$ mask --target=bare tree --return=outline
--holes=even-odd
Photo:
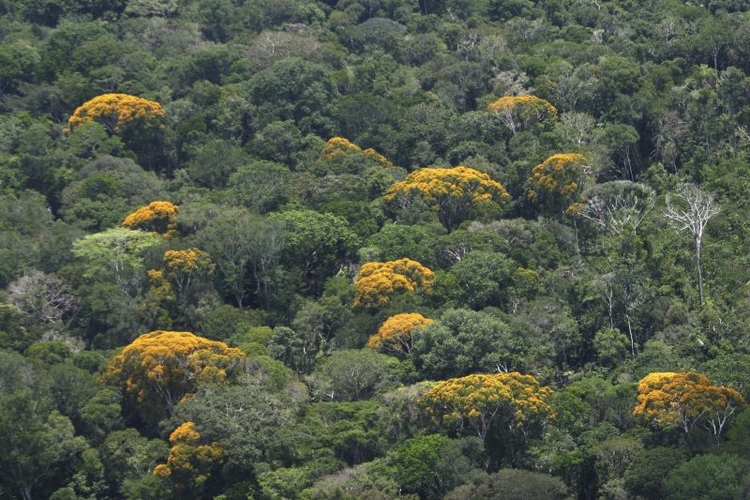
[[[679,186],[674,195],[680,206],[675,206],[673,197],[668,195],[666,199],[667,209],[664,214],[672,226],[679,231],[687,231],[692,234],[695,247],[695,259],[696,263],[699,297],[701,304],[704,300],[703,283],[701,256],[701,246],[705,227],[711,218],[719,213],[720,209],[715,203],[714,195],[704,191],[694,184],[685,183]]]
[[[54,338],[68,328],[79,308],[79,300],[71,292],[69,286],[54,274],[46,274],[40,271],[33,270],[9,284],[8,289],[9,302],[14,305],[25,314],[30,324],[44,329],[44,338]]]
[[[655,194],[653,190],[645,185],[628,181],[614,181],[608,183],[600,184],[584,193],[588,203],[578,212],[580,216],[596,224],[600,229],[609,231],[613,236],[620,236],[627,227],[635,233],[642,222],[655,206]]]

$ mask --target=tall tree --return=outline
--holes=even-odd
[[[174,408],[185,395],[194,393],[202,383],[227,383],[238,364],[244,356],[241,350],[228,347],[225,343],[206,339],[189,332],[155,331],[140,336],[110,361],[105,378],[122,389],[124,397],[124,404],[133,405],[135,410],[149,423],[154,423],[172,414]]]
[[[502,185],[494,180],[487,174],[468,167],[460,166],[452,168],[423,168],[411,173],[402,181],[391,186],[385,196],[385,201],[397,209],[405,208],[414,196],[421,197],[428,207],[436,212],[441,223],[450,231],[461,222],[474,216],[480,208],[489,207],[497,209],[511,197]]]
[[[667,428],[677,426],[687,434],[700,422],[718,439],[727,421],[737,408],[745,404],[744,398],[734,389],[712,385],[705,375],[694,372],[655,372],[644,377],[638,384],[638,404],[632,413],[658,426]]]
[[[710,219],[719,213],[720,209],[715,203],[714,195],[706,192],[694,184],[685,183],[679,187],[674,197],[678,199],[681,206],[675,206],[671,196],[667,196],[667,208],[664,215],[677,230],[689,232],[692,236],[695,248],[695,259],[700,303],[704,303],[703,278],[701,256],[701,248],[704,230]]]
[[[552,416],[552,408],[548,401],[553,392],[550,388],[540,385],[534,377],[516,372],[509,373],[477,374],[437,382],[419,401],[419,405],[432,414],[442,423],[461,428],[470,427],[484,443],[492,425],[504,425],[511,429],[521,429],[535,419],[544,419]]]
[[[400,356],[406,355],[407,356],[411,353],[417,336],[415,329],[425,326],[434,320],[427,318],[418,313],[401,313],[390,317],[382,324],[377,333],[368,338],[367,347],[383,352]]]
[[[86,102],[77,108],[69,119],[66,131],[70,131],[77,126],[88,121],[96,121],[105,125],[110,133],[117,133],[121,127],[132,122],[137,122],[154,120],[164,117],[164,111],[159,103],[127,94],[102,94]]]
[[[394,294],[401,292],[412,292],[420,290],[429,290],[434,283],[435,277],[433,271],[418,262],[407,258],[394,261],[382,262],[368,262],[361,267],[359,275],[355,283],[354,307],[369,307],[376,308],[383,307],[389,303]]]
[[[533,125],[545,122],[552,122],[556,120],[557,116],[557,109],[547,101],[538,97],[531,95],[522,95],[520,96],[504,96],[494,101],[488,106],[488,110],[496,115],[511,132],[514,136],[523,129],[527,129]]]

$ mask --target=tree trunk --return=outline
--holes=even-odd
[[[701,240],[700,236],[695,237],[696,253],[696,261],[697,275],[699,296],[700,304],[703,304],[704,300],[703,281],[702,275],[701,256]]]

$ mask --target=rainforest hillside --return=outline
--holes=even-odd
[[[746,0],[265,0],[0,0],[0,471],[0,499],[455,499],[740,499],[750,495],[750,196],[750,3]]]

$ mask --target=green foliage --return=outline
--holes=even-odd
[[[501,370],[515,370],[527,368],[539,368],[532,361],[544,347],[540,339],[534,338],[521,328],[512,328],[502,319],[484,312],[477,312],[464,309],[449,309],[433,322],[423,328],[413,350],[412,358],[420,376],[429,379],[436,380],[465,375],[476,372],[489,372]]]
[[[626,490],[632,494],[641,496],[648,499],[658,499],[665,498],[666,494],[663,483],[666,475],[682,462],[684,458],[681,451],[666,447],[658,447],[650,449],[645,449],[637,452],[628,466],[624,476]]]
[[[307,381],[312,390],[313,395],[318,399],[324,401],[352,401],[369,399],[379,392],[392,387],[394,383],[394,368],[398,361],[389,356],[375,352],[369,349],[360,350],[345,350],[337,351],[321,361]]]
[[[281,224],[288,234],[288,245],[285,249],[286,260],[294,266],[299,274],[301,290],[316,293],[321,290],[325,278],[332,275],[352,258],[359,243],[359,237],[348,228],[346,221],[342,217],[310,210],[292,210],[271,214],[271,220]]]
[[[672,500],[687,498],[702,499],[733,499],[742,496],[747,486],[745,478],[748,465],[746,460],[736,456],[723,454],[724,455],[700,455],[674,468],[664,479],[665,498]]]
[[[85,448],[85,439],[75,435],[73,425],[69,419],[50,406],[49,402],[28,390],[24,391],[20,391],[0,393],[0,437],[0,444],[7,452],[0,459],[0,464],[6,473],[0,480],[6,489],[21,497],[30,498],[33,490],[42,486],[44,479],[57,473],[57,468],[71,464],[76,454]]]
[[[531,0],[275,0],[0,0],[0,440],[0,498],[222,498],[694,498],[744,495],[749,410],[716,404],[722,394],[750,396],[748,382],[748,167],[750,140],[750,31],[746,0],[713,0],[707,3]],[[244,355],[223,386],[211,377],[174,395],[174,416],[160,427],[164,402],[96,382],[110,359],[144,332],[179,328],[238,347]],[[555,417],[515,430],[509,417],[485,429],[486,449],[451,424],[443,436],[417,402],[441,379],[517,370],[556,390],[548,400]],[[635,420],[636,382],[653,373],[687,373],[696,369],[712,378],[701,417],[670,399],[671,410],[653,413],[664,423],[681,411],[689,434]],[[682,231],[694,194],[713,193],[720,211],[702,233],[670,238],[669,221]],[[360,350],[387,320],[417,313],[434,321],[414,335],[400,324],[369,343],[377,349]],[[149,206],[155,200],[171,200],[162,219]],[[198,438],[187,431],[168,444],[169,432],[193,426]]]
[[[569,497],[568,489],[561,480],[548,474],[517,469],[502,469],[498,472],[485,476],[479,484],[466,487],[460,487],[448,494],[445,498],[450,500],[463,498],[472,499],[490,498],[498,496],[509,499],[518,500],[533,498],[564,499]]]

